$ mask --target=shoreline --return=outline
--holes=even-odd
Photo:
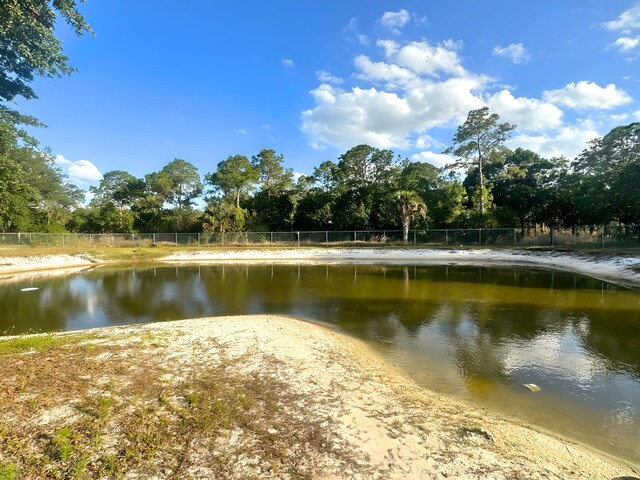
[[[273,474],[273,478],[290,478],[287,453],[298,448],[286,425],[314,426],[313,438],[322,437],[316,451],[299,452],[303,464],[294,467],[314,478],[512,478],[607,478],[634,473],[627,465],[587,446],[515,423],[497,414],[424,389],[361,342],[325,326],[288,317],[257,315],[233,317],[214,317],[48,335],[66,341],[87,335],[80,345],[92,346],[84,354],[93,368],[70,375],[85,378],[82,387],[92,395],[107,393],[114,405],[123,404],[122,413],[112,415],[109,435],[118,437],[118,415],[125,415],[125,406],[137,400],[127,399],[126,386],[138,369],[159,366],[161,370],[144,373],[150,382],[165,393],[203,374],[209,367],[222,364],[230,378],[253,378],[252,382],[275,381],[279,392],[287,392],[273,414],[255,415],[256,427],[231,426],[215,432],[215,449],[229,460],[228,479]],[[22,420],[39,435],[81,423],[84,415],[77,404],[80,386],[46,408],[30,412]],[[215,475],[217,467],[205,453],[195,449],[184,466],[183,473],[199,479]],[[247,449],[258,458],[261,451],[251,439],[264,433],[269,441],[284,440],[278,447],[284,457],[275,461],[280,467],[269,466],[265,458],[246,459]],[[159,466],[171,461],[159,453],[173,451],[169,443],[157,452],[156,478],[166,478]],[[23,362],[37,361],[39,357],[60,351],[64,360],[65,346],[45,353],[18,354]],[[122,366],[115,373],[92,366],[103,361]],[[35,394],[28,386],[11,400],[18,403]],[[178,394],[168,403],[182,404]],[[9,458],[0,446],[0,461]],[[100,452],[88,453],[88,457],[100,458]],[[103,442],[108,445],[121,441],[116,438]],[[156,417],[167,406],[157,406]],[[135,393],[144,401],[146,391]],[[156,404],[152,397],[145,404]]]
[[[632,288],[640,288],[640,256],[580,252],[500,249],[365,248],[295,248],[275,249],[230,248],[222,250],[180,250],[146,260],[149,263],[186,264],[244,263],[319,264],[343,263],[440,265],[462,265],[536,268],[580,274]],[[23,278],[34,272],[41,274],[63,274],[73,270],[110,265],[140,263],[134,252],[126,259],[106,260],[86,254],[53,254],[25,256],[0,256],[0,278],[16,277]]]

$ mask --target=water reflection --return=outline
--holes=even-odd
[[[0,286],[0,332],[8,330],[18,333],[30,330],[63,330],[208,316],[265,313],[292,315],[336,324],[350,334],[375,343],[388,356],[429,387],[520,413],[525,411],[528,419],[578,435],[592,435],[594,424],[604,438],[599,446],[637,456],[628,446],[640,444],[640,293],[586,277],[532,270],[459,267],[364,265],[334,266],[222,265],[214,266],[99,269],[68,276]],[[544,390],[535,396],[523,391],[522,383],[537,383]],[[19,292],[24,285],[40,287],[36,292]]]

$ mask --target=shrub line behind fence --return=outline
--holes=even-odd
[[[347,245],[351,244],[435,246],[507,246],[511,245],[566,246],[585,246],[632,245],[640,243],[640,225],[607,225],[603,226],[585,226],[569,228],[531,229],[522,233],[520,229],[514,228],[434,229],[409,231],[407,242],[403,242],[403,232],[398,230],[306,231],[276,232],[175,233],[111,233],[107,234],[59,233],[0,233],[0,246],[36,246],[81,247],[86,246],[130,247],[158,245],[235,246],[268,246]]]

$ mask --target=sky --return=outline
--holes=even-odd
[[[285,165],[298,173],[309,174],[324,160],[336,161],[341,154],[361,143],[392,150],[399,156],[443,166],[452,160],[443,153],[470,110],[488,106],[500,119],[517,125],[507,146],[528,148],[547,158],[559,156],[576,157],[592,140],[618,126],[640,120],[640,0],[542,0],[386,1],[290,0],[252,1],[89,0],[79,6],[96,35],[78,37],[61,23],[57,30],[70,64],[78,70],[71,77],[37,79],[33,84],[39,99],[17,102],[16,109],[38,118],[49,127],[31,132],[52,152],[70,180],[83,188],[97,184],[105,171],[124,170],[140,178],[179,157],[195,165],[201,174],[215,171],[217,163],[236,153],[250,157],[266,147],[284,155]]]

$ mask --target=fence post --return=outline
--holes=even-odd
[[[445,246],[448,246],[448,229],[445,229]]]
[[[299,248],[300,244],[300,233],[298,230],[297,235],[297,245]]]
[[[153,244],[156,244],[156,234],[154,233],[153,232],[152,237]]]
[[[414,228],[414,236],[413,234],[414,246],[416,246],[417,245],[416,240],[417,242],[416,235],[416,231]]]
[[[357,240],[356,231],[354,231],[354,236],[353,241],[356,242]]]
[[[555,234],[555,229],[552,225],[552,227],[550,227],[550,245],[553,246],[554,246]]]
[[[270,232],[270,243],[272,246],[273,242],[273,232]]]
[[[328,236],[328,231],[325,231],[325,243],[327,244],[329,243]]]
[[[175,243],[177,246],[178,242],[178,233],[175,233],[174,235],[175,239]]]
[[[482,244],[482,236],[481,234],[482,230],[480,227],[478,230],[478,243],[480,247]]]
[[[514,246],[518,245],[517,244],[517,229],[514,228],[513,235],[514,242]]]
[[[601,247],[604,248],[605,244],[605,227],[603,224],[602,228],[601,241]]]
[[[199,247],[201,243],[201,233],[197,233],[197,237],[198,245]]]

